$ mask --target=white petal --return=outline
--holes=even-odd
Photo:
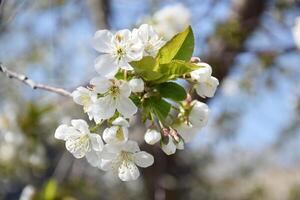
[[[180,126],[174,127],[180,135],[184,140],[185,143],[186,141],[186,143],[191,141],[200,130],[200,127],[193,126],[195,127],[190,126],[185,123],[181,123],[183,124],[178,125]]]
[[[192,108],[189,116],[189,120],[192,124],[194,126],[198,127],[202,127],[206,125],[208,120],[209,114],[209,109],[207,105],[206,104],[196,100],[195,99],[192,103]]]
[[[122,61],[121,59],[118,65],[120,68],[128,71],[133,70],[132,66],[127,62],[131,62],[123,59]]]
[[[134,154],[134,158],[135,164],[136,164],[140,167],[146,168],[147,167],[151,166],[154,162],[154,157],[150,154],[144,151],[139,151],[141,152],[138,152]]]
[[[129,127],[129,124],[127,120],[122,117],[119,117],[115,119],[112,123],[114,125],[122,126],[127,127]]]
[[[82,87],[78,87],[75,91],[72,92],[72,95],[74,102],[80,105],[84,105],[86,102],[86,101],[90,99],[89,95],[90,91],[86,88]]]
[[[100,167],[101,165],[101,156],[100,152],[92,150],[86,153],[86,157],[87,161],[92,165],[90,166],[96,167]]]
[[[102,155],[104,159],[113,159],[113,157],[114,157],[120,153],[123,149],[123,147],[124,143],[120,144],[105,144],[104,146],[104,150],[102,151]]]
[[[90,134],[91,145],[93,150],[98,151],[102,151],[104,146],[101,136],[97,134],[92,134],[94,133]]]
[[[168,155],[174,154],[176,151],[176,145],[175,145],[173,140],[171,136],[169,136],[169,139],[167,144],[162,144],[161,149]]]
[[[116,61],[112,55],[108,54],[104,54],[99,56],[98,57],[95,61],[95,68],[99,75],[109,78],[115,77],[114,76],[118,71],[119,67]]]
[[[67,140],[65,144],[67,150],[72,153],[74,157],[79,159],[80,158],[84,157],[87,151],[88,153],[89,149],[89,143],[88,141],[79,145],[77,141],[72,139],[73,140]]]
[[[75,132],[77,131],[73,128],[69,126],[65,125],[61,125],[56,129],[55,134],[56,135],[54,135],[56,139],[65,140],[66,140]]]
[[[93,109],[94,111],[94,116],[95,116],[100,119],[108,119],[113,116],[116,110],[116,102],[111,95],[107,95],[107,96],[99,98],[96,102]]]
[[[136,165],[132,162],[129,162],[121,164],[118,170],[118,174],[119,178],[123,181],[130,181],[135,180],[139,177],[140,173]]]
[[[197,63],[195,64],[202,67],[198,69],[191,72],[191,78],[196,81],[199,82],[204,82],[210,77],[212,73],[212,69],[211,66],[206,63],[200,62],[202,63]]]
[[[111,144],[116,144],[120,143],[125,142],[128,140],[128,132],[127,128],[123,128],[119,126],[112,126],[114,127],[106,128],[103,133],[103,138],[106,143]]]
[[[114,166],[112,160],[101,159],[100,166],[98,166],[101,170],[105,171],[112,170]]]
[[[137,142],[135,141],[129,140],[125,143],[124,143],[121,145],[120,146],[123,151],[129,152],[133,153],[141,151],[140,150],[140,149]]]
[[[75,120],[71,120],[71,123],[74,128],[78,130],[83,134],[85,134],[90,133],[88,124],[87,123],[87,122],[81,119],[73,119]]]
[[[219,82],[217,78],[211,76],[208,80],[207,83],[207,89],[206,96],[209,97],[213,97],[214,95],[218,85],[219,85]]]
[[[143,80],[139,78],[140,79],[132,79],[129,81],[129,85],[132,92],[143,92],[144,90],[144,82]]]
[[[184,143],[182,139],[180,139],[180,141],[176,144],[176,148],[180,150],[183,150],[184,148]]]
[[[151,145],[155,144],[156,143],[161,140],[161,133],[156,130],[150,129],[148,129],[144,136],[144,138],[145,142]]]
[[[129,97],[131,93],[131,91],[130,87],[128,83],[124,81],[122,81],[119,87],[120,91],[120,94],[125,97]]]
[[[112,82],[108,79],[104,77],[97,77],[93,78],[90,82],[90,84],[95,86],[94,90],[99,93],[103,94],[103,93],[107,92],[112,85]]]
[[[120,95],[116,100],[116,107],[119,112],[126,118],[130,118],[132,116],[137,112],[137,108],[135,104],[127,97]]]
[[[130,30],[126,29],[122,29],[122,30],[117,31],[115,35],[115,40],[117,37],[122,40],[121,41],[121,42],[130,40],[131,38],[131,34]]]
[[[113,36],[111,32],[107,30],[100,30],[96,32],[93,39],[93,47],[98,51],[102,53],[110,53],[111,51],[111,43]]]

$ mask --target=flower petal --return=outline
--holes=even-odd
[[[113,35],[110,31],[106,30],[100,30],[96,32],[92,41],[93,48],[102,53],[110,53],[111,51],[111,44],[110,46],[113,36]]]
[[[148,129],[145,134],[144,137],[145,142],[148,144],[153,145],[159,141],[161,140],[161,133],[156,130],[150,129]]]
[[[132,79],[129,81],[129,85],[132,92],[143,92],[144,90],[144,82],[143,80],[139,78],[140,79]]]
[[[120,145],[120,149],[123,151],[134,153],[139,152],[140,150],[140,149],[137,142],[136,141],[128,140],[127,142]]]
[[[116,110],[116,102],[111,95],[108,95],[104,97],[98,99],[94,105],[93,109],[94,113],[94,117],[96,116],[97,118],[102,119],[108,119],[113,116]]]
[[[87,142],[81,143],[83,144],[78,144],[78,141],[73,139],[71,140],[72,139],[68,140],[67,140],[65,144],[67,150],[72,153],[74,157],[79,159],[80,158],[84,157],[87,152],[88,152],[90,147],[89,144],[88,139]]]
[[[135,164],[136,164],[140,167],[146,168],[147,167],[151,166],[154,162],[154,157],[150,154],[144,151],[139,151],[141,152],[138,152],[134,154],[134,158]]]
[[[80,105],[84,105],[88,103],[89,103],[90,100],[90,96],[89,95],[90,91],[86,88],[82,87],[78,87],[75,91],[72,92],[72,95],[74,102]]]
[[[124,96],[125,97],[129,97],[131,93],[131,91],[130,87],[128,83],[124,81],[122,81],[119,87],[120,89],[120,94]]]
[[[168,155],[174,154],[176,151],[176,145],[175,145],[173,140],[171,136],[169,136],[169,139],[167,144],[162,144],[161,149]]]
[[[130,118],[132,116],[137,112],[137,108],[136,106],[129,98],[122,95],[120,95],[116,100],[116,107],[119,112],[126,118]]]
[[[63,140],[67,140],[73,132],[75,132],[77,131],[73,128],[64,124],[62,125],[61,125],[56,129],[54,137],[57,139]]]
[[[86,134],[90,133],[88,124],[87,123],[87,122],[81,119],[73,119],[75,120],[71,120],[71,123],[74,128],[80,131],[80,133],[85,134]]]
[[[189,115],[189,120],[192,124],[194,126],[198,127],[202,127],[206,125],[208,121],[209,114],[209,110],[208,106],[205,103],[195,100],[192,102],[192,106],[193,106]]]
[[[108,91],[111,86],[112,86],[112,82],[107,79],[108,78],[102,77],[93,77],[95,78],[91,79],[90,84],[95,86],[94,90],[97,92],[102,94]]]
[[[118,71],[119,67],[116,61],[112,55],[108,54],[104,54],[99,56],[98,56],[95,61],[95,68],[99,75],[109,78],[115,77],[114,76]]]
[[[96,134],[92,134],[94,133],[90,134],[90,138],[92,149],[96,151],[102,151],[104,146],[104,144],[100,135]]]
[[[127,127],[129,127],[129,124],[127,120],[122,117],[119,117],[115,119],[112,123],[114,125],[122,126]]]
[[[123,181],[129,181],[136,180],[140,175],[140,173],[136,165],[132,162],[129,162],[121,164],[118,170],[118,174],[119,178]]]
[[[101,165],[101,156],[100,152],[92,150],[88,152],[87,151],[86,155],[85,155],[88,162],[91,166],[96,167],[100,167]]]

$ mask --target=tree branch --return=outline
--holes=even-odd
[[[0,72],[4,73],[7,77],[11,79],[15,79],[20,81],[27,85],[33,89],[38,89],[43,90],[54,93],[64,96],[69,97],[71,97],[71,93],[70,92],[65,90],[65,89],[54,87],[51,86],[38,83],[37,83],[31,79],[24,75],[7,69],[1,62],[0,65]]]

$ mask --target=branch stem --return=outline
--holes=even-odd
[[[54,93],[64,96],[69,97],[71,97],[71,93],[68,91],[62,88],[54,87],[47,85],[39,83],[37,83],[23,74],[18,73],[7,69],[1,62],[0,65],[0,72],[4,73],[7,77],[11,79],[15,79],[27,85],[33,89],[38,89],[43,90]]]

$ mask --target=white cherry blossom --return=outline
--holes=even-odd
[[[101,97],[96,101],[93,108],[94,116],[96,123],[97,123],[104,119],[109,119],[115,114],[116,110],[123,116],[126,118],[133,116],[137,112],[137,108],[133,102],[129,98],[131,91],[128,83],[124,81],[115,79],[108,79],[104,77],[96,77],[91,80],[91,84],[94,85],[95,91],[99,93]]]
[[[92,108],[93,110],[93,105],[96,100],[97,100],[97,94],[93,91],[89,89],[82,87],[78,87],[74,92],[73,90],[72,95],[74,102],[78,104],[83,106],[83,108],[84,112],[88,114],[90,120],[92,120],[94,118]]]
[[[219,83],[218,79],[212,76],[206,80],[206,81],[198,83],[195,86],[196,91],[198,95],[204,98],[207,97],[213,97],[219,84]]]
[[[129,125],[128,121],[121,117],[118,117],[112,122],[113,126],[105,129],[103,133],[103,139],[106,143],[111,144],[116,144],[120,143],[125,142],[128,140],[128,129]]]
[[[144,90],[144,81],[140,78],[135,78],[133,79],[132,79],[128,82],[131,90],[133,92],[143,92]]]
[[[153,23],[154,28],[158,33],[160,35],[167,39],[171,39],[174,35],[181,31],[182,31],[190,24],[191,18],[191,14],[189,10],[183,5],[179,3],[177,4],[167,6],[160,10],[155,13],[153,17],[154,25]]]
[[[90,133],[88,125],[84,120],[78,119],[73,119],[75,120],[71,120],[71,126],[65,125],[66,124],[61,125],[56,129],[55,134],[55,138],[58,139],[63,140],[67,143],[65,143],[66,147],[67,150],[72,153],[75,158],[83,158],[85,155],[87,159],[93,166],[98,165],[94,163],[95,161],[95,155],[99,155],[99,154],[103,149],[104,145],[100,135],[92,133]]]
[[[98,73],[102,76],[111,78],[117,73],[120,68],[127,70],[132,70],[132,68],[128,62],[140,60],[143,55],[143,47],[138,37],[133,37],[131,31],[127,29],[118,31],[114,34],[107,30],[100,30],[96,32],[93,39],[94,48],[102,54],[96,59],[95,64],[95,68]]]
[[[144,137],[145,142],[151,145],[153,145],[159,141],[161,140],[161,133],[156,130],[152,129],[148,129],[145,134]]]
[[[209,109],[207,105],[205,103],[195,100],[191,103],[192,108],[189,115],[189,122],[193,125],[191,126],[199,127],[203,127],[207,125],[208,118],[209,114]]]
[[[108,170],[118,174],[118,177],[123,181],[127,181],[136,180],[140,174],[139,170],[137,166],[145,168],[150,166],[153,164],[154,160],[153,156],[147,152],[141,151],[138,145],[135,141],[130,141],[130,140],[126,142],[118,145],[106,144],[104,148],[102,159],[101,169],[106,171]]]
[[[212,76],[212,69],[210,65],[206,63],[201,62],[195,64],[201,67],[200,68],[191,72],[190,74],[191,76],[191,80],[195,82],[196,82],[194,86],[198,95],[204,98],[207,97],[213,97],[215,93],[216,89],[219,84],[219,80]]]
[[[153,27],[147,24],[143,24],[137,29],[133,29],[132,33],[133,35],[133,37],[137,37],[141,40],[144,50],[144,56],[156,56],[156,55],[158,51],[164,44],[165,43],[162,39],[162,37],[157,34]]]
[[[206,63],[201,62],[199,63],[194,63],[199,66],[200,66],[200,68],[196,70],[195,70],[190,73],[191,77],[192,80],[198,82],[198,83],[203,82],[205,82],[212,74],[212,69],[210,65]]]

